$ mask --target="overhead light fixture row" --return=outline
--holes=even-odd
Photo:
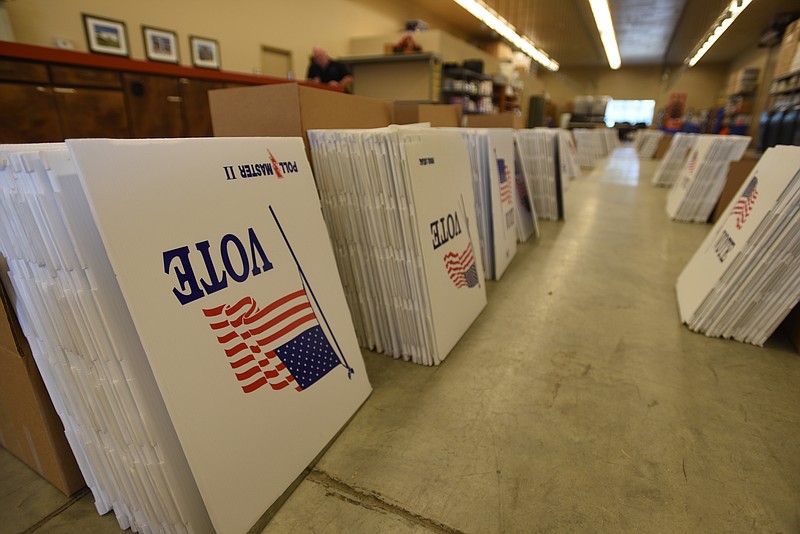
[[[528,38],[517,33],[515,28],[493,10],[480,0],[453,0],[458,4],[501,36],[514,46],[549,70],[554,71],[559,70],[559,64],[547,55],[544,51],[539,48]]]
[[[712,25],[706,33],[704,37],[695,47],[690,55],[684,61],[689,67],[693,67],[705,54],[734,21],[753,0],[733,0]]]
[[[610,68],[615,70],[620,68],[621,64],[621,59],[611,17],[609,6],[607,0],[589,0],[591,8],[601,39]]]

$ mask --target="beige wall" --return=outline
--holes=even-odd
[[[687,93],[687,107],[698,109],[706,108],[716,105],[723,93],[729,69],[724,65],[701,65],[684,71],[671,87],[667,87],[662,79],[662,68],[658,66],[624,67],[615,71],[605,68],[563,69],[555,74],[542,71],[540,75],[544,91],[548,94],[560,113],[566,111],[567,104],[573,101],[575,97],[583,94],[594,95],[608,95],[615,99],[656,99],[656,111],[667,103],[671,93]],[[562,79],[565,75],[569,80]]]
[[[446,32],[434,29],[413,34],[415,42],[426,52],[431,52],[439,55],[444,62],[452,62],[461,63],[465,60],[472,59],[480,59],[484,61],[484,72],[490,74],[498,72],[500,61],[486,52]],[[379,55],[384,53],[384,45],[395,42],[403,36],[405,32],[394,32],[389,34],[364,37],[353,37],[350,41],[349,50],[351,55]]]
[[[260,51],[263,45],[292,51],[295,75],[305,77],[311,47],[317,44],[325,47],[333,57],[349,54],[349,40],[354,37],[396,32],[402,29],[407,19],[423,18],[433,25],[436,21],[430,15],[404,3],[391,0],[230,0],[223,2],[204,0],[137,0],[128,2],[101,0],[14,0],[5,4],[17,42],[52,47],[55,38],[70,39],[79,51],[87,51],[81,12],[120,20],[126,23],[132,59],[144,59],[141,24],[172,30],[178,33],[181,64],[191,64],[188,46],[190,34],[216,39],[220,44],[223,70],[252,73],[261,68]]]
[[[130,2],[99,0],[16,0],[5,3],[16,40],[28,44],[52,46],[55,38],[70,39],[77,50],[87,51],[81,12],[125,21],[132,59],[144,59],[141,25],[145,24],[178,32],[181,64],[190,65],[188,42],[190,34],[217,39],[220,44],[223,70],[249,73],[257,72],[261,65],[260,51],[262,45],[292,51],[294,75],[304,77],[311,47],[316,44],[326,47],[332,56],[381,52],[385,39],[372,40],[368,49],[352,43],[373,36],[397,36],[407,20],[414,18],[426,20],[431,26],[460,37],[459,31],[427,10],[394,0],[230,0],[223,3],[206,0],[179,0],[169,1],[141,0]],[[578,94],[606,94],[615,98],[638,99],[656,98],[657,108],[665,103],[670,92],[687,92],[690,107],[700,108],[713,105],[723,89],[729,69],[722,66],[698,66],[685,72],[672,89],[664,90],[659,67],[631,67],[613,71],[606,68],[564,70],[563,74],[577,82],[577,86],[564,82],[560,76],[541,71],[539,76],[526,78],[525,102],[531,94],[548,93],[561,113]],[[442,32],[427,32],[419,35],[424,48],[441,53],[445,61],[461,61],[468,58],[483,58],[489,73],[497,71],[497,63],[483,52]]]

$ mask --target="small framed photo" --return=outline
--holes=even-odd
[[[125,57],[129,57],[129,51],[126,27],[125,22],[95,16],[86,14],[83,14],[84,25],[87,38],[88,47],[91,52],[115,55]]]
[[[176,32],[142,25],[142,29],[145,46],[145,52],[148,60],[172,63],[179,63],[179,58],[177,36]]]
[[[217,40],[194,36],[190,36],[190,46],[193,66],[205,68],[218,69],[221,67],[220,54],[220,48]]]

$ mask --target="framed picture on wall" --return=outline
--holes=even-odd
[[[148,60],[172,63],[179,63],[179,58],[177,36],[176,32],[142,25],[142,29],[145,47],[146,56]]]
[[[87,38],[88,49],[92,52],[127,57],[129,56],[129,51],[126,27],[124,22],[115,20],[86,14],[82,14]]]
[[[194,36],[190,36],[190,45],[192,61],[193,66],[197,67],[217,69],[221,68],[220,51],[219,43],[216,40]]]

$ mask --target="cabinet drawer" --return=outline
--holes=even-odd
[[[47,83],[49,79],[47,68],[44,64],[0,59],[0,79],[11,81],[25,81],[37,83]]]
[[[121,77],[118,72],[107,70],[56,65],[50,65],[50,71],[53,83],[62,85],[84,86],[110,88],[122,88]]]

